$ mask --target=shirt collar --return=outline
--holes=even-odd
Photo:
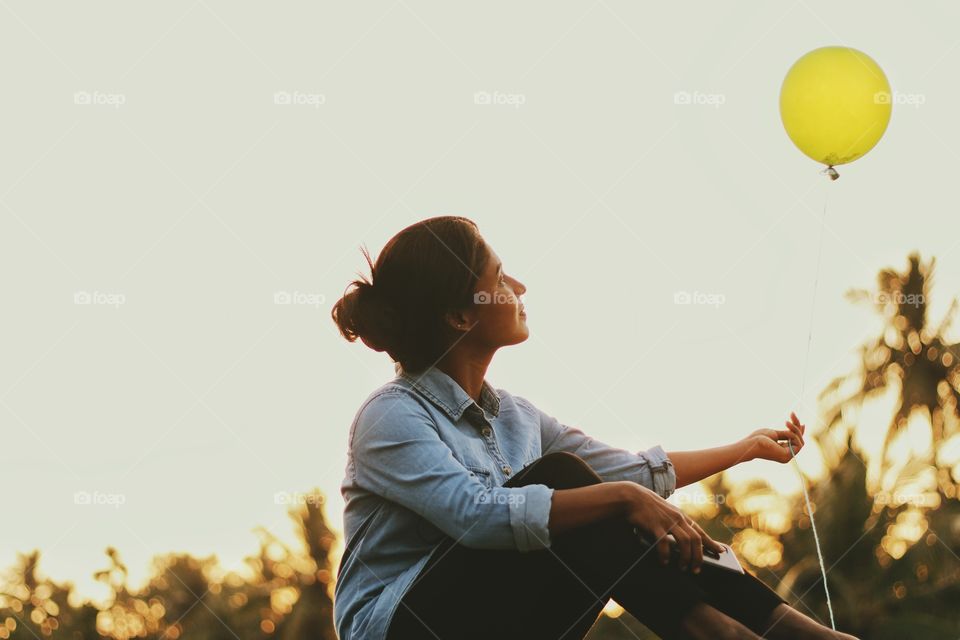
[[[445,412],[450,418],[456,421],[460,419],[467,408],[476,404],[475,400],[451,377],[439,369],[433,366],[421,372],[409,372],[397,366],[398,377],[402,377]],[[480,408],[495,417],[499,415],[500,396],[492,386],[484,378],[481,388]]]

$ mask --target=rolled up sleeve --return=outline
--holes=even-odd
[[[565,451],[580,456],[604,481],[633,481],[654,491],[663,498],[668,498],[676,489],[676,473],[672,462],[660,444],[644,451],[634,452],[612,446],[592,438],[576,427],[566,425],[538,408],[525,398],[514,396],[520,404],[524,405],[539,418],[541,433],[541,446],[543,455],[556,451]]]
[[[664,498],[668,498],[676,489],[676,475],[674,465],[660,444],[637,454],[647,460],[647,464],[640,471],[642,477],[638,482],[652,489]]]
[[[421,405],[402,392],[392,392],[373,397],[358,414],[351,437],[352,468],[358,486],[412,510],[464,546],[477,548],[531,550],[549,547],[551,542],[548,527],[553,489],[544,485],[533,484],[519,487],[488,487],[455,458],[451,449],[441,438],[430,416]]]
[[[523,502],[518,508],[510,510],[510,523],[514,533],[516,548],[521,551],[527,551],[550,547],[551,543],[548,525],[552,499],[553,489],[545,485],[531,484],[517,489],[525,489]]]

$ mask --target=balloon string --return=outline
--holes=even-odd
[[[812,509],[804,477],[796,460],[796,455],[792,446],[792,442],[789,438],[787,442],[795,468],[799,476],[808,514],[810,519],[825,591],[827,604],[830,617],[831,627],[836,630],[834,616],[827,581],[825,565]],[[812,335],[814,312],[820,270],[827,205],[829,186],[825,195],[823,212],[821,222],[820,238],[811,306],[806,353],[801,381],[800,402],[802,406]],[[836,179],[831,175],[831,181]]]
[[[820,267],[821,263],[826,212],[829,195],[829,188],[827,188],[825,196],[821,224],[817,258],[809,322],[807,345],[801,382],[800,399],[802,405],[805,388],[805,383],[809,359],[810,349],[812,338],[813,321],[815,313],[816,296],[818,287]]]
[[[834,631],[836,628],[830,595],[827,582],[826,571],[817,530],[812,510],[811,511],[810,500],[802,474],[800,476],[807,509],[810,519],[821,572],[825,591],[831,626]],[[788,445],[792,454],[790,455],[795,456],[791,443],[788,440]],[[799,474],[801,473],[794,457],[793,460]]]

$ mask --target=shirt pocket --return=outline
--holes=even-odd
[[[483,466],[472,464],[464,464],[465,468],[473,475],[479,479],[484,485],[488,489],[492,488],[493,478],[491,470],[488,468]]]

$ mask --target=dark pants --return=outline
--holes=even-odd
[[[462,640],[466,638],[544,640],[583,638],[611,597],[664,640],[678,637],[680,624],[691,607],[704,601],[761,634],[773,608],[785,601],[750,573],[741,575],[704,564],[700,574],[680,570],[675,564],[661,565],[655,548],[643,544],[623,518],[611,518],[573,529],[553,537],[551,548],[528,552],[468,548],[446,538],[399,605],[389,631],[389,640]],[[602,479],[580,458],[567,452],[545,455],[509,479],[504,486],[544,484],[555,489],[568,489],[600,483]]]

